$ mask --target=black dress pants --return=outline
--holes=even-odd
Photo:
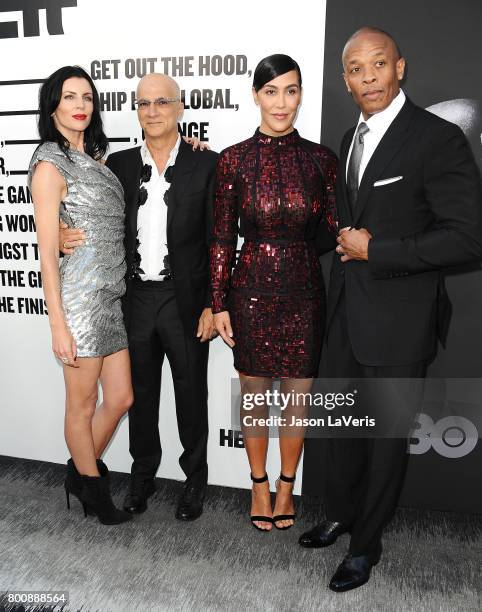
[[[159,410],[162,366],[165,355],[172,370],[179,437],[184,450],[179,460],[189,485],[204,486],[207,482],[207,449],[208,427],[207,404],[207,370],[209,343],[202,343],[195,336],[191,337],[186,333],[179,315],[172,281],[148,282],[137,281],[133,290],[131,309],[130,327],[128,332],[134,396],[134,403],[129,412],[129,430],[130,452],[133,459],[132,474],[135,479],[144,480],[153,479],[161,461],[162,452],[159,434]]]
[[[376,550],[384,528],[393,516],[402,488],[408,461],[408,445],[409,425],[406,437],[342,438],[331,438],[326,441],[326,487],[325,496],[328,520],[339,521],[350,527],[351,538],[349,552],[355,556],[370,554]],[[426,377],[427,361],[399,366],[367,366],[358,362],[354,356],[348,333],[345,296],[343,291],[330,326],[321,374],[330,378],[409,378],[420,379]],[[417,410],[413,407],[413,417]],[[390,405],[385,409],[390,412]]]

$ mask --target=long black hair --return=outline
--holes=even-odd
[[[59,104],[61,99],[63,83],[68,79],[73,77],[86,79],[91,87],[93,95],[93,111],[90,123],[84,133],[84,151],[95,160],[102,159],[108,147],[108,140],[104,132],[100,111],[99,95],[89,74],[82,68],[78,66],[65,66],[60,68],[48,77],[41,87],[39,94],[39,112],[38,127],[41,143],[48,142],[56,142],[69,158],[69,142],[56,127],[52,116]]]
[[[274,54],[262,59],[258,64],[255,70],[253,78],[253,89],[257,92],[267,83],[276,78],[284,74],[293,70],[297,72],[300,88],[302,84],[301,70],[297,62],[287,55],[281,54]]]

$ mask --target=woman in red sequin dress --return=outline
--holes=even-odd
[[[301,138],[293,126],[301,99],[301,74],[298,64],[288,56],[277,54],[266,58],[259,63],[254,74],[253,89],[254,100],[261,110],[261,124],[252,137],[223,151],[218,162],[215,207],[214,237],[211,246],[211,277],[216,328],[227,344],[233,348],[234,366],[239,373],[243,400],[241,420],[253,483],[251,521],[256,528],[268,531],[274,526],[286,530],[294,523],[293,485],[304,437],[304,427],[290,425],[292,418],[306,416],[306,410],[295,394],[309,393],[318,369],[325,318],[325,293],[318,253],[335,247],[334,190],[337,158],[328,148]],[[269,429],[258,420],[268,416],[268,401],[259,402],[248,411],[255,393],[267,394],[276,378],[281,379],[281,391],[289,401],[281,415],[286,424],[280,426],[281,475],[278,480],[275,508],[271,508],[266,466]],[[239,258],[234,269],[238,233],[245,238]]]

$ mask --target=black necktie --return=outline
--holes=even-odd
[[[349,162],[347,176],[348,195],[353,215],[355,216],[356,212],[356,204],[358,195],[359,177],[360,165],[364,147],[364,135],[369,131],[369,127],[363,121],[358,127],[353,141],[353,145]]]

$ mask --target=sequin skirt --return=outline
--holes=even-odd
[[[235,344],[233,349],[235,369],[242,374],[275,378],[305,378],[316,377],[320,357],[326,310],[324,291],[311,292],[301,295],[265,295],[243,289],[231,289],[229,299],[229,310]]]

